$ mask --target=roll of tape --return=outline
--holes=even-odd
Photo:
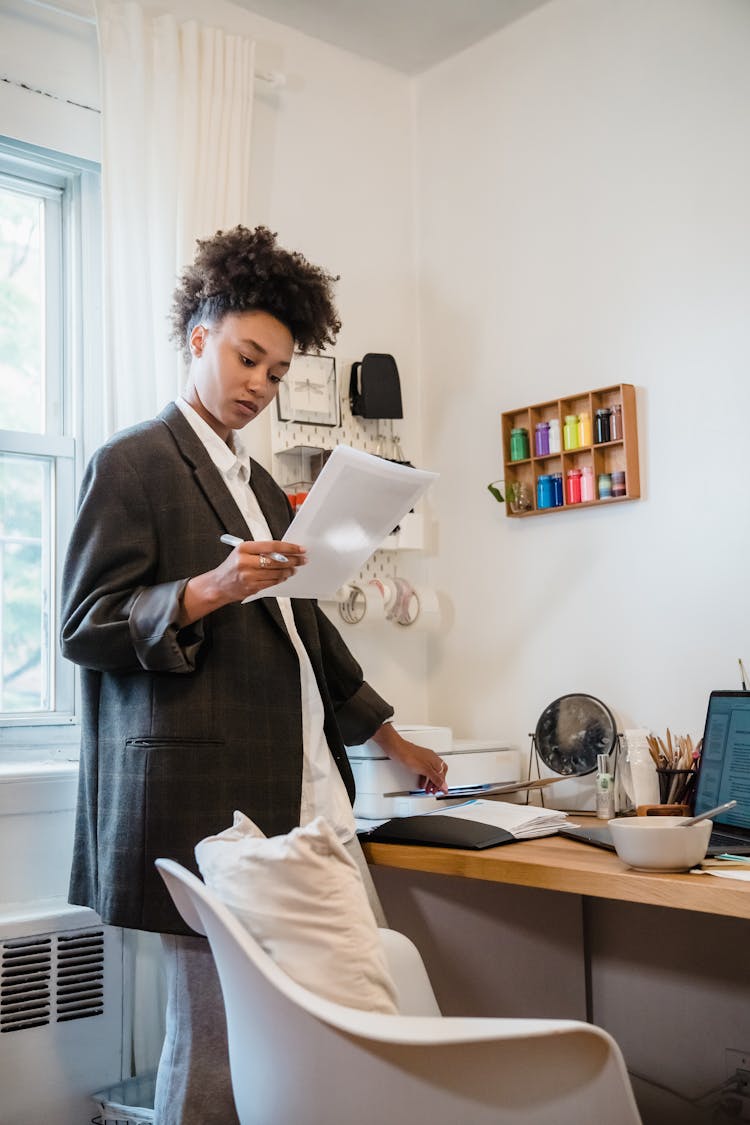
[[[441,622],[441,613],[438,595],[434,589],[419,585],[414,587],[414,591],[419,603],[419,610],[417,618],[412,624],[412,628],[417,631],[433,632],[439,629]]]
[[[398,593],[394,578],[385,578],[381,580],[377,580],[382,588],[382,592],[384,600],[384,606],[386,618],[390,621],[392,612],[396,602]]]
[[[419,596],[409,582],[399,577],[394,577],[392,581],[396,590],[396,596],[395,601],[388,615],[389,619],[402,626],[412,626],[419,616],[420,608]]]
[[[338,604],[338,610],[342,620],[349,624],[358,624],[364,619],[367,609],[367,603],[365,593],[361,587],[353,583],[349,585],[347,594]]]
[[[370,581],[364,588],[364,595],[366,602],[366,619],[369,624],[376,624],[385,621],[385,603],[381,583]]]
[[[384,581],[378,578],[374,578],[369,581],[369,586],[379,594],[384,608],[388,599],[388,593]]]
[[[383,593],[378,584],[371,582],[364,586],[351,583],[345,592],[345,596],[338,602],[338,608],[341,619],[348,624],[355,625],[365,622],[373,624],[383,621],[385,617],[385,607]]]

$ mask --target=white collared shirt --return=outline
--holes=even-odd
[[[324,815],[343,842],[351,839],[355,832],[354,816],[345,786],[332,755],[324,733],[324,708],[311,662],[296,628],[290,598],[276,597],[277,602],[292,644],[299,659],[302,713],[303,767],[300,824],[305,825],[318,815]],[[175,403],[203,444],[240,510],[255,541],[265,541],[273,538],[250,483],[251,465],[249,455],[242,442],[241,431],[232,431],[231,438],[234,449],[225,443],[185,399],[178,397]]]

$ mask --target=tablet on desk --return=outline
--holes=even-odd
[[[558,829],[558,835],[609,850],[615,851],[615,849],[610,830],[608,824],[587,826],[575,825],[564,825]]]

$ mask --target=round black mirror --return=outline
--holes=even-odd
[[[598,754],[610,754],[617,743],[617,732],[614,717],[604,703],[592,696],[584,694],[569,694],[555,700],[544,709],[538,721],[535,734],[536,749],[540,759],[554,772],[564,776],[580,776],[596,771]]]

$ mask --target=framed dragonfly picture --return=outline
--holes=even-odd
[[[340,424],[340,407],[335,358],[330,356],[295,353],[289,370],[280,385],[277,400],[278,417],[280,421],[334,427]]]

